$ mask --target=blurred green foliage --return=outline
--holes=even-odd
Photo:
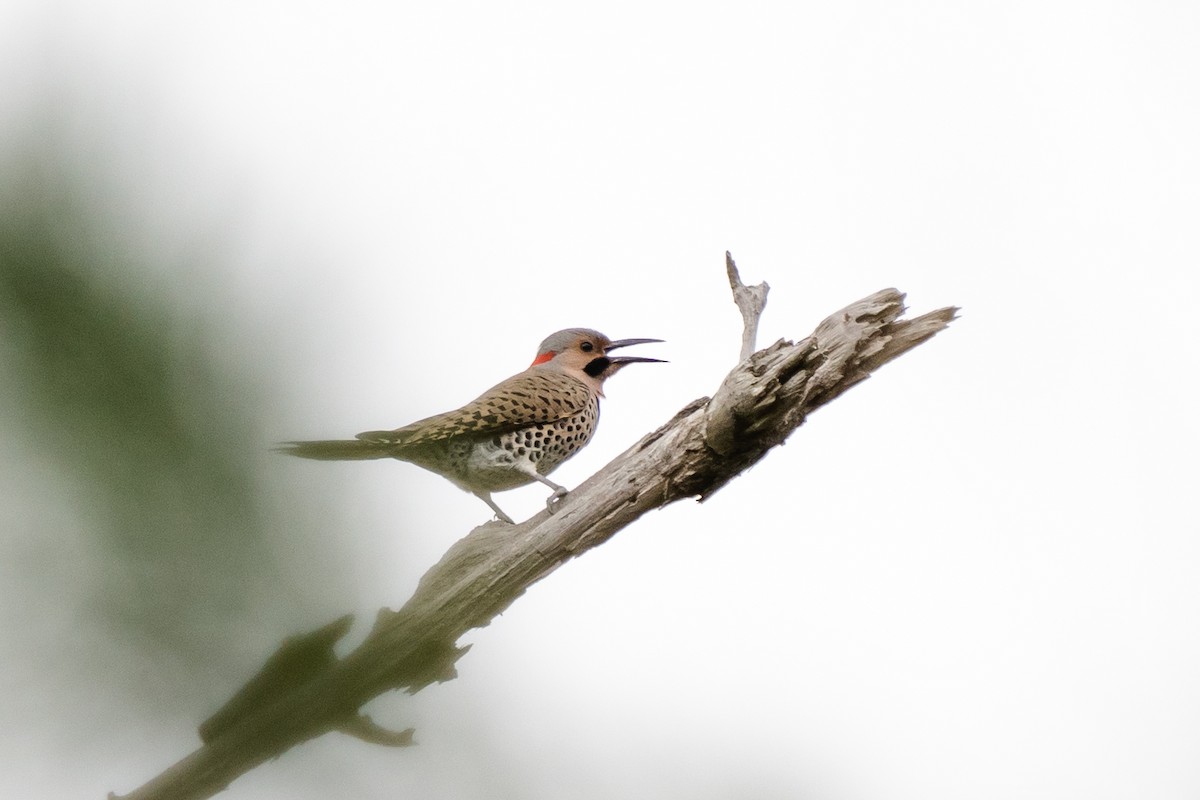
[[[273,571],[256,471],[264,450],[255,417],[258,390],[201,310],[212,305],[182,298],[210,284],[219,264],[205,264],[205,253],[189,252],[188,263],[169,263],[146,242],[154,240],[127,219],[120,194],[105,187],[103,177],[63,166],[73,160],[50,144],[39,144],[0,166],[0,362],[4,384],[0,392],[0,435],[6,440],[4,453],[37,461],[51,480],[32,507],[66,504],[84,521],[87,586],[61,587],[101,622],[178,653],[199,656],[213,643],[203,635],[252,611]],[[36,556],[30,565],[53,564],[59,550],[77,552],[65,533],[47,535],[33,518],[2,534]]]

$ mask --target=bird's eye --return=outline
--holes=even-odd
[[[580,346],[581,350],[585,352],[590,352],[595,348],[591,342],[585,341]]]

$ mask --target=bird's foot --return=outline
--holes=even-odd
[[[473,493],[491,508],[495,514],[496,518],[503,522],[512,525],[516,524],[512,518],[502,511],[498,505],[491,498],[490,493],[481,491],[478,491]]]
[[[563,487],[557,487],[552,495],[548,498],[546,502],[548,513],[553,514],[557,511],[557,505],[562,499],[568,495],[568,490]]]

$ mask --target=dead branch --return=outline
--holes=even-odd
[[[904,295],[886,288],[830,316],[798,344],[782,340],[746,358],[730,372],[713,397],[692,402],[569,494],[551,517],[546,511],[516,526],[491,521],[457,542],[423,577],[414,595],[397,611],[382,609],[366,641],[340,660],[331,649],[350,625],[347,617],[285,642],[256,676],[225,707],[200,727],[204,745],[140,788],[124,796],[127,800],[186,800],[213,796],[241,774],[303,742],[337,729],[384,745],[410,745],[412,731],[388,732],[358,712],[362,705],[381,693],[401,688],[411,692],[455,677],[455,662],[467,650],[456,645],[466,631],[486,625],[533,584],[568,560],[600,544],[645,513],[686,497],[706,498],[786,439],[814,410],[866,378],[876,369],[943,330],[955,316],[956,308],[942,308],[911,320],[902,320]],[[767,291],[763,283],[755,301],[738,301],[748,328],[743,340],[751,343]],[[741,284],[731,257],[726,263],[736,298]]]
[[[766,304],[767,296],[770,287],[765,281],[757,285],[748,287],[742,283],[739,272],[730,252],[726,251],[726,269],[734,299],[743,319],[743,326],[742,346],[739,361],[744,362],[755,352],[758,323]]]

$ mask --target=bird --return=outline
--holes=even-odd
[[[541,343],[529,368],[499,383],[461,407],[393,430],[365,431],[353,439],[284,442],[277,450],[293,456],[321,460],[365,460],[390,458],[412,463],[442,476],[487,504],[502,522],[514,524],[490,494],[540,482],[554,491],[546,502],[551,514],[569,491],[546,476],[589,443],[596,429],[605,380],[632,363],[664,363],[662,359],[634,356],[610,356],[611,351],[633,345],[662,342],[651,338],[611,339],[589,328],[571,328],[554,332]]]

